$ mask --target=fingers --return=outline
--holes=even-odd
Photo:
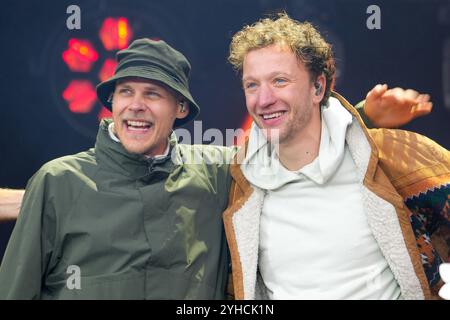
[[[426,115],[430,113],[432,109],[433,105],[432,102],[423,102],[425,103],[420,103],[416,105],[414,105],[411,111],[413,115],[413,117],[418,117]]]
[[[416,91],[411,89],[407,89],[406,91],[405,89],[404,96],[405,100],[410,101],[417,101],[416,99],[418,98],[419,94],[420,93]]]
[[[376,99],[380,97],[386,92],[388,88],[387,84],[382,84],[384,85],[378,84],[373,88],[373,89],[369,91],[366,97],[366,99]]]
[[[424,104],[430,101],[430,95],[426,94],[421,94],[417,91],[412,89],[403,89],[399,87],[396,87],[389,90],[385,93],[385,97],[389,97],[394,98],[397,102],[407,104],[411,106],[418,104]],[[420,109],[425,108],[422,110],[428,110],[430,105],[425,105]]]
[[[400,97],[405,97],[405,92],[407,92],[403,89],[399,87],[396,87],[391,89],[387,92],[390,94]]]
[[[401,88],[397,87],[395,87],[395,88],[387,90],[384,95],[384,98],[387,98],[392,99],[398,104],[404,105],[403,104],[406,100],[405,90]],[[411,100],[407,100],[409,104],[413,104],[418,103],[415,99]]]
[[[424,103],[429,102],[430,98],[430,95],[426,94],[419,94],[419,95],[416,100],[417,103]]]

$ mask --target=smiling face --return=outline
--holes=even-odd
[[[167,146],[168,138],[171,133],[174,122],[176,118],[180,119],[187,116],[188,110],[181,111],[175,92],[158,82],[140,78],[126,78],[117,81],[113,97],[112,110],[115,132],[126,150],[131,153],[153,156],[163,154]]]
[[[243,62],[243,86],[245,93],[247,109],[255,122],[261,129],[267,129],[267,137],[270,141],[277,133],[280,144],[287,143],[300,134],[309,124],[316,108],[318,113],[320,100],[323,94],[316,95],[314,85],[311,80],[310,76],[303,63],[299,62],[296,56],[289,48],[277,45],[271,45],[266,47],[249,51],[246,55]],[[324,87],[324,81],[323,76],[318,78],[319,83]]]

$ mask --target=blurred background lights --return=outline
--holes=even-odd
[[[92,72],[95,64],[99,58],[99,54],[91,41],[84,39],[71,38],[68,42],[68,47],[62,54],[62,59],[70,71],[80,73],[87,73],[86,79],[77,79],[71,80],[61,95],[65,101],[70,112],[76,114],[87,114],[95,110],[94,106],[97,101],[96,97],[95,84],[87,78],[92,78]],[[132,40],[132,31],[127,19],[123,17],[116,18],[112,17],[106,17],[103,22],[98,33],[100,39],[103,46],[100,50],[100,56],[105,57],[107,51],[115,51],[126,48]],[[102,63],[100,70],[96,76],[99,81],[105,81],[113,75],[117,64],[115,59],[111,58],[106,58]],[[98,120],[111,116],[111,112],[103,106],[97,114]]]

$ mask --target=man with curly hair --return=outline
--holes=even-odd
[[[254,121],[247,145],[235,156],[243,162],[232,166],[230,170],[233,178],[229,206],[223,215],[231,254],[234,291],[236,299],[434,299],[442,284],[438,270],[440,264],[449,259],[450,227],[449,207],[450,193],[450,152],[424,136],[405,131],[386,129],[367,129],[356,110],[341,96],[333,91],[336,68],[331,47],[310,23],[293,20],[285,13],[277,17],[263,19],[235,34],[231,42],[229,61],[241,73],[247,108]]]

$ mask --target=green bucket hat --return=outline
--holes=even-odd
[[[184,55],[174,49],[165,42],[161,40],[158,41],[149,39],[139,39],[132,42],[129,47],[118,52],[116,56],[118,64],[116,68],[113,76],[109,79],[97,85],[96,89],[98,98],[102,104],[110,110],[112,110],[112,105],[110,99],[110,95],[114,91],[116,80],[128,77],[138,77],[146,79],[158,81],[166,85],[182,95],[186,99],[189,104],[189,115],[183,119],[175,119],[174,128],[179,127],[187,123],[196,118],[200,111],[199,107],[194,100],[189,92],[188,79],[191,67],[189,62]]]

